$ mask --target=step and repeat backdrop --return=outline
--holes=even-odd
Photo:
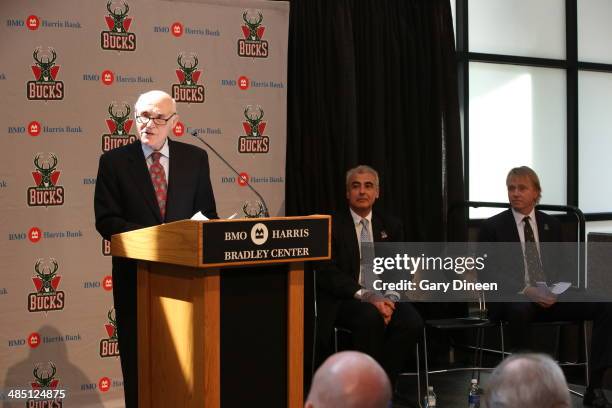
[[[180,119],[170,136],[177,141],[199,145],[191,133],[195,131],[236,167],[242,177],[238,177],[209,151],[212,181],[220,217],[255,215],[262,209],[243,180],[247,178],[266,200],[272,216],[284,214],[286,123],[286,71],[289,4],[282,2],[244,1],[200,3],[133,0],[60,1],[4,0],[0,3],[0,284],[0,403],[6,407],[123,407],[123,388],[112,298],[111,262],[108,242],[101,240],[94,227],[93,199],[99,155],[137,139],[133,105],[140,93],[154,89],[165,90],[175,98]]]

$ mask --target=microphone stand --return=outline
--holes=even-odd
[[[261,201],[264,211],[264,217],[269,217],[269,213],[267,205],[264,199],[258,191],[249,183],[248,179],[240,175],[234,167],[229,163],[208,143],[202,138],[198,135],[196,130],[193,130],[190,134],[197,139],[212,151],[222,162],[236,174],[238,178],[244,181],[244,182],[256,195]]]

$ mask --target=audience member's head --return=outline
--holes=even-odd
[[[304,408],[387,408],[391,398],[391,387],[387,375],[377,362],[369,356],[359,352],[348,351],[335,354],[328,358],[315,373],[310,392]]]
[[[502,362],[493,372],[487,384],[483,405],[487,408],[571,408],[571,402],[566,380],[560,367],[548,356],[541,354],[514,354]]]

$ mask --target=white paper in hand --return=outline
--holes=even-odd
[[[571,286],[571,282],[558,282],[553,285],[550,289],[553,294],[558,295],[563,293]]]
[[[558,282],[554,284],[549,287],[545,282],[536,282],[536,287],[543,291],[547,291],[555,295],[559,295],[563,293],[571,286],[571,282]]]
[[[191,220],[202,221],[207,221],[209,220],[206,216],[201,213],[201,211],[199,211],[191,217]]]

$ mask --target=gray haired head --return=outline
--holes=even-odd
[[[483,403],[486,408],[571,408],[571,402],[566,380],[560,367],[548,355],[528,353],[530,354],[514,354],[496,367],[488,381]]]

